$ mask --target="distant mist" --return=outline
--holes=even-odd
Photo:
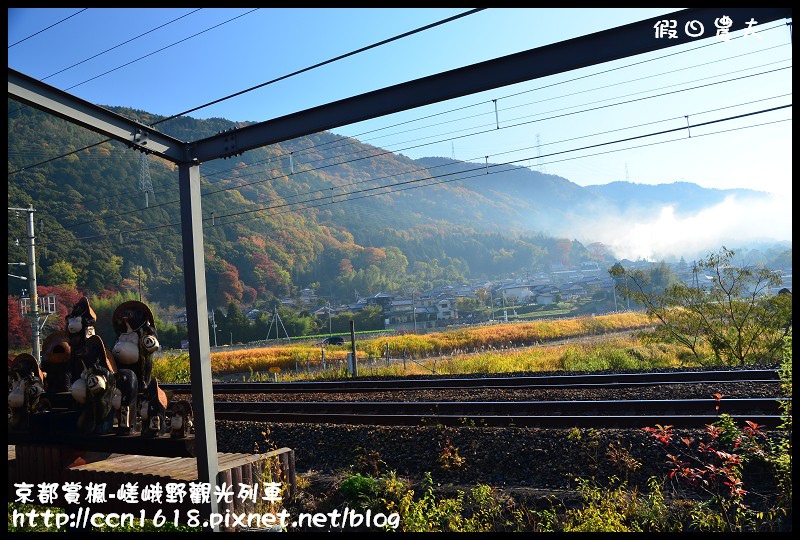
[[[584,243],[601,242],[607,245],[618,259],[673,260],[682,257],[701,257],[724,246],[732,248],[752,243],[792,241],[792,204],[790,198],[773,196],[753,198],[743,198],[732,195],[724,198],[722,202],[691,213],[678,213],[673,205],[645,208],[629,209],[624,213],[601,213],[598,208],[593,208],[591,220],[577,219],[561,226],[563,230],[550,232],[567,235]]]

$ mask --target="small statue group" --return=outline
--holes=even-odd
[[[153,314],[147,305],[138,301],[127,301],[117,307],[112,316],[112,324],[118,339],[109,352],[95,330],[96,316],[86,297],[82,297],[66,317],[66,330],[51,333],[44,341],[41,368],[32,355],[25,353],[17,356],[9,368],[9,429],[25,431],[29,429],[31,415],[50,412],[51,408],[46,394],[69,392],[80,411],[76,426],[79,433],[101,435],[115,431],[119,435],[130,435],[137,431],[137,422],[141,420],[141,437],[157,437],[168,433],[173,438],[185,438],[193,432],[192,404],[185,400],[169,403],[166,394],[152,375],[152,356],[160,348]]]

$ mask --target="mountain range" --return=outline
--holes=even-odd
[[[339,300],[383,290],[399,290],[578,264],[589,259],[609,265],[622,257],[614,245],[626,229],[668,213],[672,219],[690,218],[733,200],[758,204],[770,195],[744,189],[710,190],[688,182],[654,185],[621,182],[583,187],[565,178],[510,164],[478,164],[441,157],[413,159],[330,132],[322,132],[201,165],[207,279],[211,306],[235,302],[254,304],[296,294],[303,288],[313,287],[329,298]],[[9,100],[8,140],[9,208],[36,208],[37,262],[42,284],[54,285],[61,279],[92,293],[129,288],[143,276],[147,290],[170,305],[181,305],[183,286],[176,167],[153,156],[146,156],[85,129]],[[189,142],[245,124],[218,118],[203,120],[180,116],[158,125],[159,131]],[[9,260],[26,259],[26,220],[9,219]],[[147,125],[164,118],[130,108],[107,106],[111,110]],[[747,251],[756,247],[770,258],[792,248],[790,243],[772,243],[767,238],[760,246],[741,246]],[[687,242],[675,258],[701,256],[720,247]],[[20,286],[9,279],[9,291]]]

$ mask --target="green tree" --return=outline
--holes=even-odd
[[[380,306],[372,305],[374,306],[367,306],[353,315],[352,319],[354,320],[355,329],[360,331],[369,330],[383,330],[385,327],[384,322],[383,311]],[[347,328],[349,331],[349,319],[347,322]]]
[[[709,283],[690,285],[679,282],[673,283],[663,290],[653,287],[650,275],[642,270],[627,271],[618,263],[609,270],[619,290],[626,296],[644,306],[648,314],[661,322],[650,336],[657,340],[675,341],[687,347],[699,361],[705,362],[703,351],[710,347],[714,354],[714,362],[729,365],[743,365],[780,360],[783,338],[791,333],[791,294],[772,294],[771,290],[778,287],[782,281],[779,273],[765,268],[737,267],[729,264],[735,253],[723,246],[721,250],[697,262],[694,272],[709,277]]]
[[[278,309],[280,320],[275,322],[281,325],[277,332],[280,338],[285,337],[284,330],[288,333],[289,337],[294,337],[308,335],[317,327],[315,323],[310,315],[304,316],[290,308],[283,306]]]
[[[456,299],[456,309],[460,319],[471,318],[477,318],[481,316],[485,306],[479,298],[460,297]]]
[[[60,285],[68,286],[73,288],[77,286],[78,275],[71,263],[64,261],[59,261],[50,266],[46,274],[46,283],[51,286]]]
[[[115,290],[121,282],[123,278],[121,272],[123,261],[122,257],[112,254],[105,257],[99,257],[92,259],[91,263],[86,271],[84,288],[92,291]]]

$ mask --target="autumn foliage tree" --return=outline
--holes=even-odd
[[[20,312],[20,304],[19,306],[20,297],[16,296],[8,295],[7,337],[9,349],[22,349],[31,347],[32,341],[32,332],[30,322],[23,318]]]
[[[782,281],[779,273],[765,268],[736,267],[730,264],[735,252],[724,247],[696,263],[695,273],[711,278],[707,284],[688,285],[682,282],[673,282],[665,287],[654,287],[651,275],[641,270],[627,270],[617,263],[609,270],[616,282],[618,291],[645,307],[648,314],[661,322],[652,333],[644,336],[657,341],[677,342],[687,347],[700,362],[730,365],[742,365],[780,360],[784,338],[791,333],[792,294],[772,294],[772,290],[778,287]],[[708,360],[703,352],[709,348],[713,351],[713,358]]]
[[[40,298],[49,295],[55,296],[56,302],[56,312],[52,314],[42,314],[40,320],[41,329],[40,336],[42,340],[51,332],[64,329],[67,315],[82,295],[77,289],[68,285],[59,285],[55,286],[37,286],[37,293]],[[20,313],[20,296],[8,295],[7,327],[8,349],[27,349],[32,347],[32,334],[31,321]]]

